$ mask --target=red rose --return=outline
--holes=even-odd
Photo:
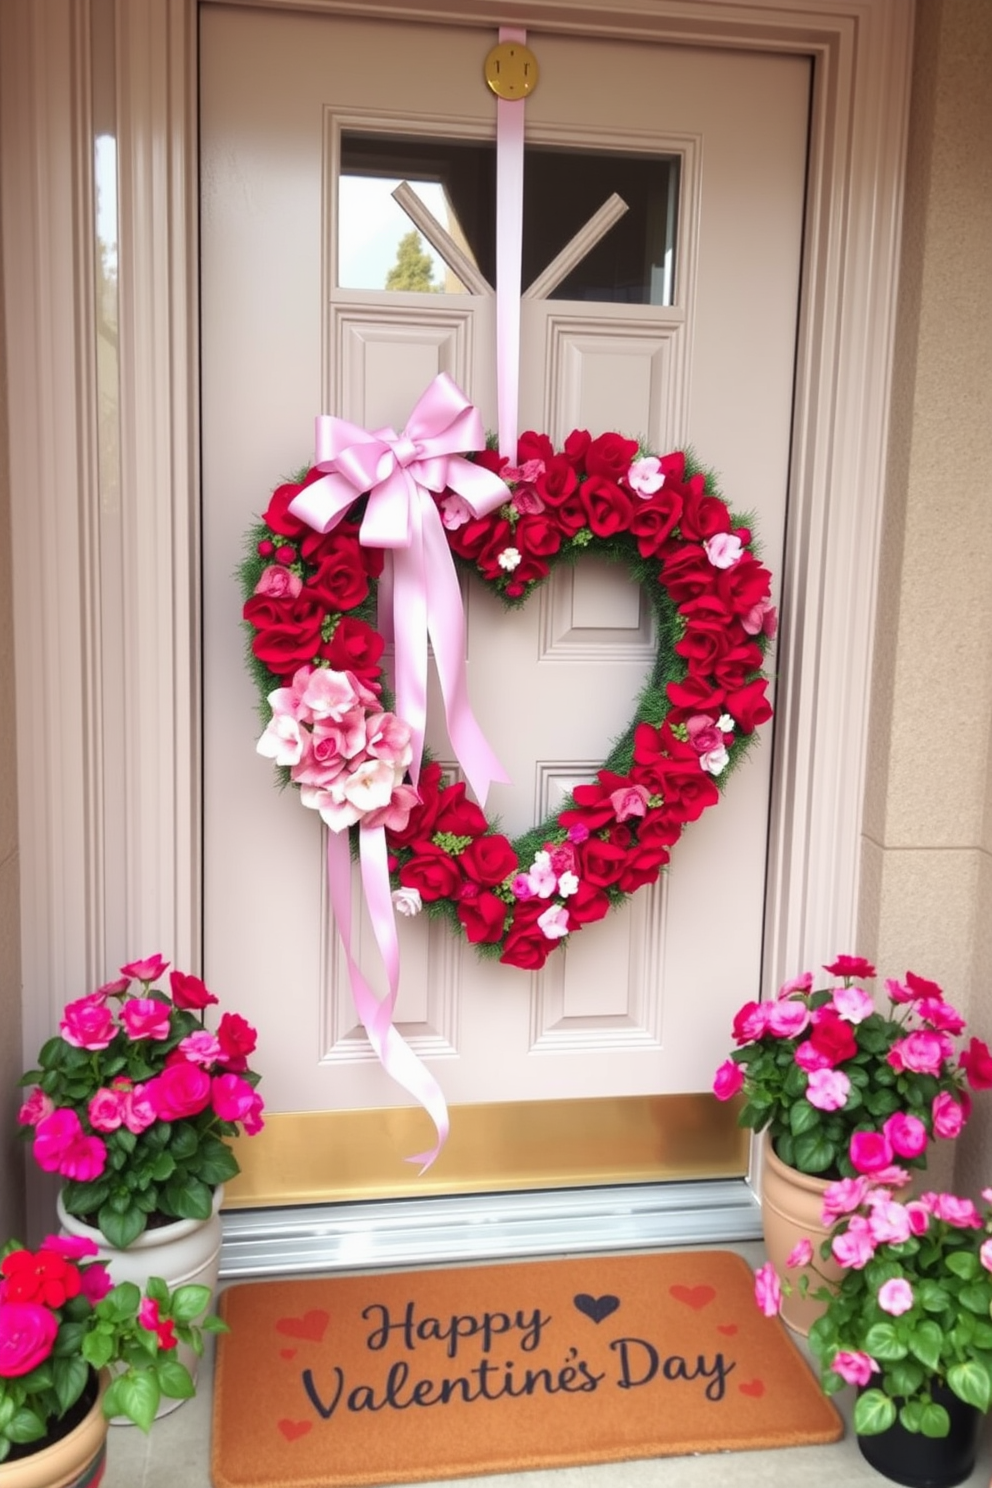
[[[319,656],[330,663],[331,667],[339,671],[349,671],[366,684],[378,683],[380,672],[379,662],[384,648],[384,638],[367,623],[349,615],[340,617],[330,641],[320,645]]]
[[[678,492],[664,485],[646,501],[640,499],[633,504],[633,513],[630,524],[630,531],[637,538],[639,551],[643,557],[655,556],[680,519],[682,508],[682,499]]]
[[[457,861],[430,841],[420,841],[413,844],[413,855],[400,869],[399,878],[402,886],[417,889],[425,901],[444,899],[457,899],[462,883],[462,875]]]
[[[974,1090],[992,1089],[992,1056],[986,1042],[972,1036],[967,1050],[962,1052],[959,1061],[960,1066],[965,1072],[968,1083]]]
[[[704,713],[716,713],[721,709],[725,695],[725,688],[714,685],[698,674],[690,673],[682,683],[669,683],[665,689],[673,708],[669,718],[672,723],[678,723],[695,714]]]
[[[362,603],[369,593],[368,577],[358,558],[357,550],[353,553],[343,550],[322,559],[316,572],[307,582],[306,589],[328,609],[334,611],[350,610]]]
[[[499,961],[526,970],[538,970],[543,967],[556,942],[549,940],[537,927],[530,927],[525,930],[510,932]]]
[[[615,883],[619,878],[623,870],[627,855],[625,850],[596,836],[592,836],[579,846],[580,877],[597,888]]]
[[[742,732],[749,733],[772,716],[772,709],[765,695],[767,683],[766,679],[756,679],[743,687],[727,693],[725,705],[727,710],[737,723]]]
[[[458,918],[465,930],[468,940],[473,943],[497,943],[502,937],[508,906],[494,894],[486,890],[479,894],[475,898],[463,899],[459,902],[457,909]]]
[[[321,615],[306,613],[298,618],[258,631],[251,642],[254,655],[278,677],[292,676],[300,666],[313,661],[321,645]]]
[[[674,650],[688,662],[690,672],[711,674],[718,661],[725,655],[729,645],[727,622],[714,619],[693,624],[675,645]]]
[[[555,451],[550,437],[546,434],[533,431],[526,431],[519,436],[517,452],[517,465],[523,465],[532,460],[540,460],[546,463],[555,458]]]
[[[834,962],[823,967],[829,974],[847,978],[873,978],[876,974],[876,969],[867,959],[844,954],[837,957]]]
[[[856,1055],[858,1047],[855,1035],[850,1024],[841,1018],[834,1008],[828,1005],[814,1012],[810,1040],[814,1048],[833,1068]]]
[[[716,534],[730,532],[732,525],[730,513],[724,502],[715,496],[706,496],[702,494],[703,478],[696,475],[688,484],[680,525],[683,537],[692,542],[702,542]]]
[[[629,785],[628,778],[601,769],[598,774],[596,782],[575,786],[572,795],[577,807],[560,812],[558,819],[561,825],[567,827],[580,823],[594,831],[613,822],[617,814],[610,798],[613,791]]]
[[[591,441],[585,453],[585,467],[589,476],[602,476],[611,481],[617,481],[627,475],[631,464],[638,454],[638,442],[616,433],[608,432]]]
[[[515,533],[515,545],[521,554],[547,557],[559,551],[561,544],[561,530],[552,516],[541,513],[523,516],[518,522]]]
[[[321,472],[312,469],[303,483],[286,483],[279,486],[273,493],[263,519],[269,528],[282,536],[294,538],[300,537],[310,530],[305,522],[290,513],[288,509],[291,502],[311,480],[321,478]]]
[[[565,902],[569,917],[569,925],[573,932],[582,925],[600,920],[610,911],[610,899],[604,891],[587,880],[581,880],[575,893],[569,896]]]
[[[417,786],[420,802],[411,812],[406,827],[401,830],[386,829],[387,842],[393,847],[409,845],[419,839],[427,840],[433,832],[439,808],[442,774],[441,767],[435,760],[423,766]]]
[[[201,1010],[209,1005],[218,1003],[218,998],[209,992],[201,979],[193,975],[174,970],[170,974],[170,983],[173,1001],[177,1008],[191,1010]]]
[[[725,602],[732,613],[738,616],[746,616],[751,609],[770,594],[771,577],[769,571],[749,553],[745,553],[731,568],[717,571],[716,592]]]
[[[648,811],[639,828],[638,841],[642,848],[659,850],[668,848],[676,843],[681,835],[681,822],[672,818],[671,813],[658,809],[653,809]]]
[[[562,455],[557,455],[545,460],[545,471],[535,480],[535,489],[546,505],[557,508],[578,490],[578,478],[574,466]]]
[[[695,544],[686,544],[669,551],[664,555],[660,572],[661,581],[677,605],[692,599],[712,587],[715,571],[702,547]]]
[[[566,458],[577,470],[583,466],[591,441],[588,431],[584,430],[573,430],[567,437],[564,443],[563,451]]]
[[[518,859],[508,839],[501,834],[487,834],[475,838],[460,855],[460,866],[466,876],[483,885],[495,885],[500,883],[518,868]]]
[[[508,461],[497,449],[485,449],[476,452],[470,456],[473,462],[495,473],[499,474]],[[450,494],[446,492],[441,494]]]
[[[450,833],[455,836],[479,837],[489,829],[483,811],[474,803],[465,799],[465,783],[459,781],[445,788],[441,795],[434,831]]]
[[[596,475],[588,478],[580,487],[580,495],[584,509],[587,513],[590,528],[598,537],[609,537],[620,531],[625,531],[629,525],[633,514],[632,498],[613,481],[602,476]]]
[[[220,1062],[229,1070],[243,1070],[246,1066],[248,1056],[255,1050],[257,1043],[257,1031],[243,1016],[235,1013],[225,1012],[220,1019],[216,1035],[221,1048]]]
[[[729,691],[743,687],[748,676],[760,669],[763,657],[760,648],[754,644],[744,644],[734,647],[715,664],[714,675],[717,683]]]
[[[631,894],[646,885],[656,882],[662,867],[669,861],[670,855],[665,848],[650,848],[642,843],[628,859],[623,873],[616,886],[625,893]]]
[[[494,528],[501,527],[504,533],[504,545],[512,545],[512,532],[509,524],[505,519],[491,516],[483,518],[472,519],[458,528],[447,530],[446,534],[449,547],[455,554],[473,562],[477,561],[479,556],[490,543]]]

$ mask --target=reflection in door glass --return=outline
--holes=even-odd
[[[495,285],[495,143],[406,138],[345,132],[341,145],[338,224],[338,281],[340,288],[463,293],[466,287],[445,260],[443,244],[432,244],[391,195],[404,180],[490,285]],[[576,150],[529,144],[525,152],[523,284],[529,286],[615,192],[629,209],[554,288],[549,298],[608,303],[673,304],[676,292],[675,262],[680,159],[674,155]]]

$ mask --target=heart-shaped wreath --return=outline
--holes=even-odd
[[[388,709],[380,662],[385,643],[376,621],[376,591],[385,553],[358,541],[363,499],[327,534],[315,531],[289,505],[323,473],[316,467],[274,491],[261,523],[251,529],[241,570],[251,669],[261,693],[265,730],[258,745],[334,831],[361,823],[384,827],[394,905],[400,913],[445,913],[481,951],[519,968],[538,969],[556,947],[658,876],[683,828],[719,800],[721,784],[752,744],[755,728],[771,716],[763,658],[775,626],[769,570],[755,557],[751,522],[734,515],[710,478],[681,451],[658,458],[619,434],[575,430],[557,453],[548,436],[528,431],[519,439],[517,467],[488,448],[467,457],[505,480],[510,500],[481,517],[450,487],[434,494],[451,554],[511,607],[523,605],[556,564],[595,554],[620,562],[647,595],[656,620],[658,650],[632,719],[592,783],[578,786],[558,813],[513,842],[494,829],[461,782],[448,783],[428,755],[415,789],[407,780],[410,729]]]

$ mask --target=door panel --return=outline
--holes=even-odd
[[[203,7],[201,81],[205,709],[205,974],[260,1027],[267,1104],[275,1112],[361,1109],[409,1103],[379,1067],[355,1017],[342,958],[324,900],[320,827],[255,754],[256,704],[243,665],[234,569],[245,530],[275,484],[309,459],[313,414],[333,411],[364,425],[402,424],[431,376],[448,370],[495,426],[494,309],[492,296],[337,288],[337,161],[341,130],[474,140],[493,138],[496,105],[481,80],[490,31]],[[756,512],[766,561],[777,570],[783,547],[810,73],[803,59],[531,35],[542,81],[526,105],[528,137],[564,149],[675,155],[681,163],[673,305],[526,298],[522,305],[521,428],[544,428],[558,442],[575,426],[643,435],[658,452],[689,443],[715,471],[735,510]],[[689,828],[663,881],[584,934],[536,976],[480,960],[442,924],[402,921],[399,1026],[455,1104],[670,1093],[708,1089],[737,1004],[759,985],[770,759],[767,742],[730,781],[720,807]],[[655,645],[640,595],[605,564],[555,574],[523,612],[507,614],[480,586],[465,585],[472,707],[513,782],[493,789],[489,806],[512,835],[541,818],[563,792],[592,775],[628,719]],[[356,910],[363,963],[381,990],[371,932]],[[434,685],[432,748],[450,761]]]

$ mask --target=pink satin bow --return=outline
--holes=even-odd
[[[316,419],[316,466],[326,474],[299,493],[289,510],[320,533],[332,530],[359,496],[369,493],[359,536],[363,545],[391,550],[391,572],[380,586],[380,613],[386,609],[381,600],[391,590],[392,632],[396,647],[396,712],[412,729],[414,755],[410,778],[418,780],[426,725],[428,638],[433,646],[451,744],[478,801],[484,805],[490,783],[507,779],[481,732],[469,705],[465,669],[464,617],[456,572],[436,503],[430,493],[450,489],[463,498],[477,516],[484,516],[510,497],[509,487],[493,472],[462,457],[462,452],[484,449],[484,433],[479,412],[446,373],[438,374],[415,405],[402,435],[389,428],[370,431],[331,415]]]

